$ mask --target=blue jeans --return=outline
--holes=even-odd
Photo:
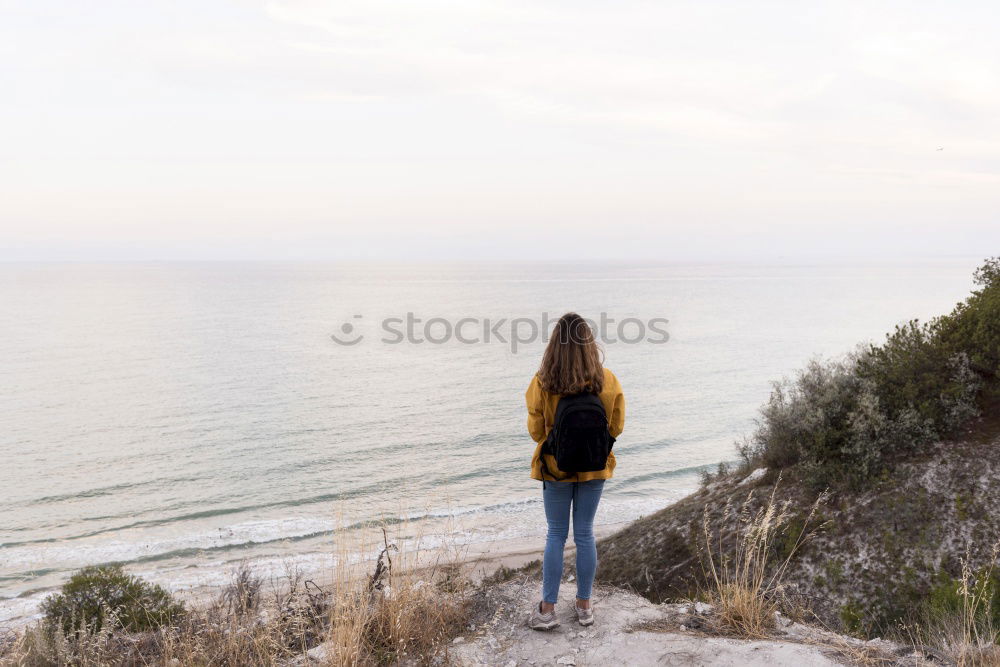
[[[548,527],[543,563],[543,602],[556,603],[563,570],[563,557],[564,547],[569,531],[570,517],[572,513],[574,540],[576,547],[577,598],[584,600],[590,599],[597,563],[596,545],[593,530],[593,523],[603,488],[605,480],[592,480],[584,482],[543,482],[544,506]]]

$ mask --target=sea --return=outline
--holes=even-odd
[[[615,446],[619,466],[605,490],[596,521],[601,526],[620,524],[654,512],[696,489],[702,472],[737,458],[735,443],[749,434],[774,382],[791,376],[811,359],[837,357],[866,342],[878,342],[898,324],[947,312],[969,293],[977,258],[911,260],[738,263],[610,263],[594,261],[531,263],[0,263],[0,627],[34,618],[40,601],[80,567],[115,562],[176,592],[223,583],[241,561],[267,572],[295,567],[307,573],[329,567],[350,534],[389,525],[423,548],[515,541],[541,546],[545,530],[540,483],[528,477],[533,444],[526,431],[524,392],[541,359],[547,331],[562,313],[573,310],[592,321],[604,346],[605,364],[619,377],[627,400],[626,428]]]

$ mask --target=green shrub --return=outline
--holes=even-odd
[[[750,444],[762,462],[770,468],[784,468],[801,462],[806,467],[811,467],[820,460],[831,475],[836,467],[839,475],[843,474],[850,437],[850,414],[860,386],[852,370],[852,364],[850,360],[842,362],[811,362],[794,380],[776,384],[768,402],[761,410],[762,421]]]
[[[1000,258],[993,258],[986,261],[974,274],[974,283],[979,286],[965,302],[958,304],[953,312],[936,322],[939,336],[951,352],[968,355],[971,368],[981,376],[995,379],[1000,371]]]
[[[886,471],[898,456],[911,453],[923,445],[952,434],[979,413],[978,401],[984,388],[995,391],[997,371],[1000,367],[1000,259],[989,259],[975,272],[975,283],[981,287],[951,313],[924,324],[914,320],[896,328],[881,345],[867,345],[840,361],[812,362],[792,380],[776,384],[768,402],[762,409],[756,432],[739,450],[749,465],[762,464],[770,468],[797,466],[805,480],[818,489],[841,486],[860,486]]]
[[[993,628],[1000,628],[1000,576],[989,567],[984,567],[972,573],[967,582],[963,582],[963,579],[950,576],[940,571],[933,580],[925,601],[926,612],[930,618],[944,618],[960,615],[969,607],[969,597],[977,597],[981,602],[978,611]]]
[[[879,399],[883,412],[891,419],[902,419],[930,430],[937,428],[947,430],[954,427],[953,420],[949,419],[949,403],[944,397],[960,399],[968,394],[961,384],[963,376],[955,373],[953,366],[962,366],[961,356],[949,350],[937,337],[934,325],[925,325],[913,320],[888,335],[885,344],[878,346],[872,345],[867,354],[859,358],[857,372]]]
[[[846,631],[851,634],[857,636],[865,636],[867,632],[863,611],[861,606],[855,602],[851,601],[843,605],[840,609],[839,614],[841,622]]]
[[[125,573],[120,565],[88,566],[74,574],[63,586],[60,593],[52,595],[45,599],[41,607],[47,621],[69,633],[81,631],[92,633],[99,631],[106,623],[113,619],[117,626],[129,631],[139,631],[157,628],[172,623],[184,613],[183,605],[177,601],[162,587]]]

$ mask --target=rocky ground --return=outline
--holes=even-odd
[[[494,585],[484,593],[483,618],[467,635],[454,639],[450,652],[452,662],[462,665],[496,665],[506,667],[560,665],[711,665],[739,667],[804,667],[849,664],[915,665],[930,664],[907,648],[877,640],[865,643],[778,617],[773,639],[748,641],[712,633],[713,610],[703,603],[655,604],[642,597],[614,587],[598,587],[594,593],[596,624],[588,628],[578,626],[573,609],[575,589],[568,581],[562,588],[557,611],[561,625],[548,633],[531,630],[526,624],[531,605],[537,603],[539,585],[533,577]]]

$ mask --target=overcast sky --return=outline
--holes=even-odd
[[[1000,14],[998,2],[768,2],[384,0],[155,0],[95,1],[0,0],[0,259],[335,258],[603,258],[683,259],[987,255],[1000,251]]]

